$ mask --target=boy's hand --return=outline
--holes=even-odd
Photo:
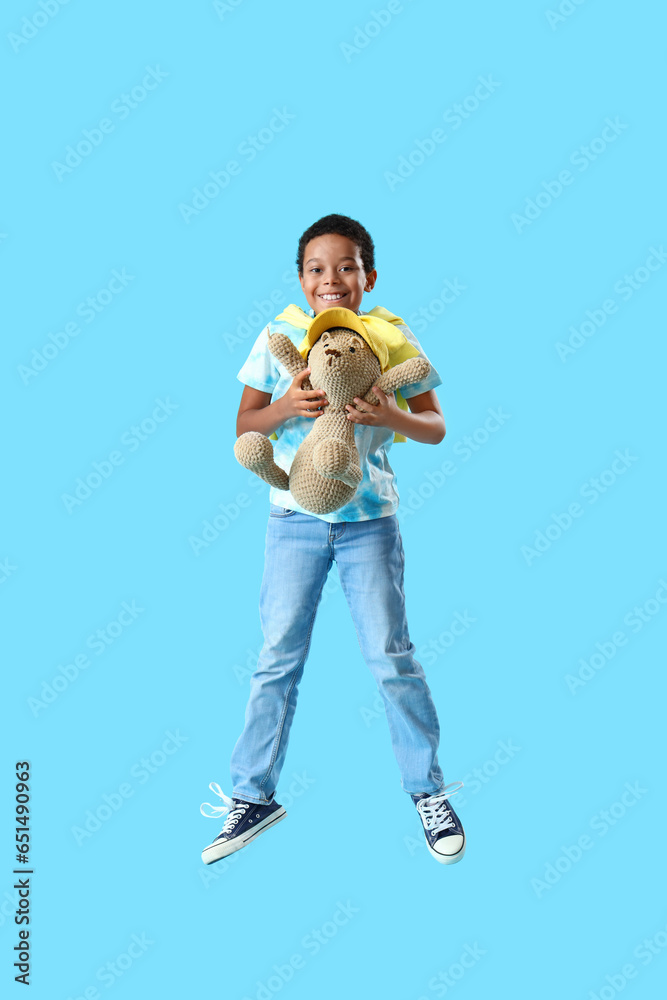
[[[395,417],[400,411],[393,394],[389,395],[385,394],[378,386],[374,385],[372,389],[379,401],[376,405],[354,396],[355,407],[350,404],[346,405],[348,419],[352,422],[366,425],[386,427],[393,430]]]
[[[328,402],[325,391],[321,389],[303,389],[301,385],[304,379],[310,374],[311,368],[307,367],[296,375],[292,381],[291,386],[280,400],[282,406],[285,419],[298,416],[314,418],[322,415]]]

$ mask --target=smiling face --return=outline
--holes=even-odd
[[[321,388],[325,390],[330,404],[334,407],[340,407],[353,401],[354,396],[364,397],[381,373],[380,362],[365,341],[353,331],[343,328],[337,328],[323,332],[308,354],[308,364],[311,368],[311,384],[316,388]]]
[[[305,297],[316,315],[325,309],[338,306],[348,308],[355,312],[360,308],[364,291],[372,291],[378,274],[375,270],[366,274],[363,268],[359,247],[351,240],[339,234],[327,234],[316,238],[307,243],[304,251],[303,270],[300,280]]]

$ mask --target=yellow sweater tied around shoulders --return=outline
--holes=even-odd
[[[370,312],[359,317],[366,329],[365,340],[380,362],[383,373],[387,370],[401,363],[408,358],[419,356],[419,352],[398,328],[397,324],[407,325],[403,319],[380,306],[376,306]],[[308,351],[312,346],[307,335],[308,330],[314,319],[295,304],[289,304],[281,314],[276,317],[276,321],[284,321],[298,329],[304,329],[307,333],[298,350],[306,360]],[[408,412],[408,404],[398,389],[396,395],[396,403],[402,409]],[[406,442],[406,436],[395,432],[393,442]],[[269,437],[277,438],[275,432]]]

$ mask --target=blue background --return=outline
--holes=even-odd
[[[0,245],[6,287],[3,380],[6,462],[2,551],[9,711],[3,734],[2,976],[13,990],[13,764],[31,761],[33,998],[183,996],[432,998],[658,997],[667,974],[667,910],[656,889],[664,878],[664,650],[667,561],[664,545],[663,313],[665,220],[662,75],[664,16],[652,3],[564,3],[560,21],[556,2],[393,3],[321,5],[240,0],[233,4],[70,3],[43,17],[38,4],[11,0],[3,10],[6,157]],[[439,866],[426,851],[416,811],[401,790],[386,724],[333,573],[318,618],[278,797],[289,819],[231,860],[205,869],[199,855],[220,826],[198,812],[213,779],[229,793],[228,760],[242,725],[250,670],[261,641],[257,608],[269,492],[233,460],[239,369],[268,312],[267,298],[306,305],[293,279],[297,237],[329,211],[358,217],[375,238],[379,280],[362,308],[382,304],[406,318],[440,373],[447,437],[437,448],[409,441],[390,452],[401,494],[409,622],[440,714],[445,781],[466,781],[455,803],[469,835],[466,858],[454,867]],[[183,206],[233,159],[240,168],[187,222]],[[67,170],[54,166],[106,117],[114,128]],[[68,507],[64,498],[114,451],[120,455],[88,497]],[[609,299],[616,308],[562,360],[557,349]],[[275,122],[275,109],[290,117],[251,160],[244,142]],[[221,511],[219,535],[196,555],[191,541]],[[149,66],[160,80],[132,107],[121,97],[141,85]],[[76,832],[107,801],[117,805],[88,837]],[[97,975],[126,952],[134,934],[145,943],[137,957]],[[448,633],[457,613],[475,621],[454,643]],[[111,623],[112,642],[96,652],[87,639]],[[89,662],[69,681],[61,669],[86,652]],[[447,305],[440,297],[444,281],[466,288]],[[473,98],[480,76],[495,81],[484,101]],[[138,610],[123,628],[112,624],[132,600]],[[101,308],[88,323],[81,304],[91,295]],[[584,683],[567,682],[597,653]],[[129,276],[108,295],[113,269]],[[302,966],[285,982],[293,954]],[[485,429],[490,409],[504,420]]]

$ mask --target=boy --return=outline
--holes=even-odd
[[[231,756],[232,798],[228,798],[215,782],[210,785],[225,805],[213,808],[213,816],[227,815],[221,834],[202,852],[202,861],[210,864],[241,848],[287,815],[274,798],[321,593],[333,559],[337,562],[340,581],[355,624],[363,657],[373,674],[383,699],[402,786],[417,805],[430,853],[441,863],[454,863],[464,856],[466,835],[449,801],[437,758],[439,723],[431,695],[408,632],[403,586],[404,554],[397,517],[398,497],[386,452],[395,436],[438,445],[445,435],[444,419],[434,388],[442,381],[433,367],[424,382],[403,389],[410,413],[374,385],[378,404],[358,400],[345,408],[355,426],[355,439],[364,476],[351,502],[330,514],[315,516],[299,507],[288,491],[271,488],[264,571],[260,595],[260,617],[265,640],[252,681],[244,728]],[[299,444],[328,404],[323,390],[301,389],[308,367],[292,379],[268,351],[268,330],[285,332],[298,347],[313,316],[337,306],[359,315],[363,294],[372,290],[377,279],[372,238],[362,225],[346,216],[328,215],[309,227],[299,241],[297,261],[300,284],[311,310],[307,315],[292,305],[260,334],[237,378],[244,383],[237,421],[237,436],[247,431],[278,432],[274,452],[276,462],[288,471]],[[372,313],[390,319],[423,357],[420,345],[399,318],[379,308]],[[447,786],[448,796],[463,786]]]

